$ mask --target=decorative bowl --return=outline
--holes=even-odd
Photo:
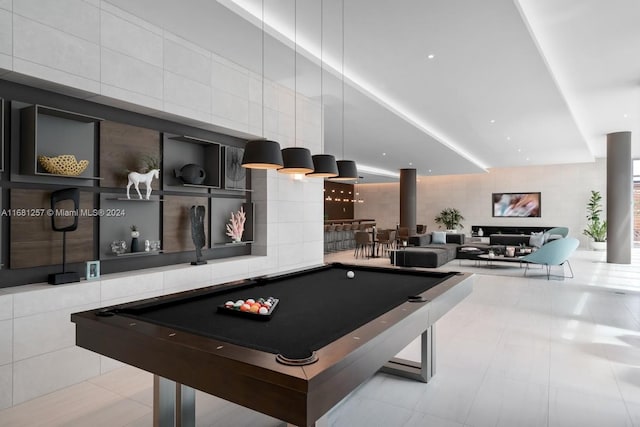
[[[53,157],[41,156],[37,157],[44,170],[48,172],[48,173],[71,176],[76,176],[81,174],[86,169],[89,164],[89,160],[83,160],[77,161],[75,155],[61,155]]]

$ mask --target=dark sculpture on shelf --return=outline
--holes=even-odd
[[[54,285],[81,281],[78,272],[66,272],[66,233],[77,229],[78,225],[79,199],[79,188],[69,188],[56,191],[51,194],[51,209],[53,214],[51,216],[51,223],[53,231],[59,232],[63,232],[62,263],[62,272],[49,274],[48,279],[48,283]],[[66,206],[65,202],[70,202],[74,205],[71,208]]]
[[[196,164],[186,164],[180,169],[174,169],[174,174],[176,178],[180,178],[184,184],[188,184],[201,185],[204,181],[206,177],[206,173],[203,168]]]
[[[202,247],[204,247],[206,243],[206,238],[204,229],[205,211],[205,206],[199,205],[190,207],[191,230],[192,238],[196,251],[196,261],[191,262],[191,265],[200,265],[205,264],[208,262],[202,258]]]

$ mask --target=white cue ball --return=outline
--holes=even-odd
[[[353,279],[355,277],[355,273],[352,271],[348,271],[346,274],[346,275],[349,279]]]

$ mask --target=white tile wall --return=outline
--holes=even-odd
[[[13,0],[0,0],[0,9],[3,9],[11,11],[13,7]]]
[[[103,276],[100,287],[101,291],[101,301],[111,300],[134,295],[150,293],[160,291],[164,288],[164,274],[160,272],[151,272],[144,274],[128,275],[120,274],[113,278],[109,278],[109,276]]]
[[[104,47],[101,50],[101,77],[104,84],[116,87],[160,100],[163,100],[163,70],[161,66],[154,65],[134,57],[123,54]]]
[[[12,13],[8,11],[0,9],[0,54],[6,55],[10,57],[12,56],[13,44],[13,34]]]
[[[100,90],[103,96],[115,99],[116,100],[125,100],[124,104],[117,103],[122,107],[136,108],[130,106],[141,106],[151,108],[157,110],[161,110],[163,106],[162,100],[154,97],[149,96],[126,89],[109,85],[104,83],[100,85]]]
[[[8,407],[12,406],[13,400],[12,401],[13,396],[12,395],[13,385],[12,376],[13,374],[12,365],[0,365],[0,409],[8,408]]]
[[[13,71],[22,75],[26,75],[53,82],[58,84],[88,92],[96,92],[100,91],[100,84],[95,80],[72,74],[66,71],[57,69],[42,65],[13,56]]]
[[[14,57],[80,77],[97,81],[100,79],[100,53],[99,45],[73,35],[14,14],[13,19],[13,53]]]
[[[13,360],[12,353],[13,355],[13,320],[2,320],[0,323],[0,365],[10,364]]]
[[[64,349],[41,355],[13,363],[13,404],[15,405],[52,391],[100,374],[100,361],[98,355],[77,347],[69,347]]]
[[[205,286],[211,284],[211,267],[209,264],[197,266],[191,266],[188,264],[183,264],[174,269],[164,272],[164,290],[174,292],[180,290],[190,289]]]
[[[86,40],[95,44],[99,43],[99,35],[100,31],[99,18],[99,9],[94,5],[92,5],[82,0],[59,0],[54,2],[39,0],[22,0],[14,2],[13,12],[18,15]],[[69,13],[70,9],[74,13]]]
[[[13,299],[14,303],[13,312],[15,318],[27,316],[59,310],[65,308],[75,307],[85,305],[95,304],[100,302],[100,287],[92,282],[83,282],[79,284],[73,284],[59,285],[54,287],[47,285],[29,285],[20,287],[10,288],[9,291],[14,292]]]
[[[236,95],[215,87],[212,90],[212,98],[211,103],[212,113],[215,118],[219,118],[229,120],[238,124],[243,129],[248,128],[249,118],[249,102],[247,98]]]
[[[249,83],[250,79],[248,70],[241,69],[236,65],[225,60],[216,55],[211,62],[211,86],[246,100],[249,100]]]
[[[42,354],[74,346],[75,342],[75,330],[74,325],[70,320],[71,313],[95,308],[97,304],[94,305],[82,306],[16,318],[13,321],[13,361],[15,362]]]
[[[6,74],[10,73],[13,69],[13,58],[12,56],[1,53],[0,54],[0,76]]]
[[[163,67],[163,44],[162,31],[158,29],[154,31],[131,22],[130,17],[124,18],[120,17],[108,12],[103,11],[100,16],[101,32],[101,41],[102,47],[112,50],[137,59],[159,68]]]
[[[249,264],[249,258],[243,257],[239,258],[235,258],[231,260],[227,260],[211,261],[211,271],[213,275],[212,283],[216,284],[246,278],[250,275]]]
[[[0,320],[5,320],[13,318],[13,294],[0,294]]]
[[[163,30],[147,21],[125,11],[113,5],[107,1],[100,0],[100,7],[103,13],[107,13],[113,15],[126,21],[133,25],[149,32],[157,35],[162,36]]]
[[[212,100],[211,95],[211,90],[209,86],[173,73],[165,70],[164,75],[164,98],[170,100],[170,103],[182,106],[210,115],[212,110],[211,105]]]
[[[210,87],[211,79],[211,53],[178,37],[174,36],[169,33],[165,33],[164,46],[164,66],[165,70]]]

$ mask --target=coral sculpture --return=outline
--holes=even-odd
[[[240,242],[241,240],[244,229],[244,225],[246,220],[246,215],[242,207],[239,211],[231,214],[231,218],[230,223],[226,225],[226,235],[230,237],[235,242]]]

